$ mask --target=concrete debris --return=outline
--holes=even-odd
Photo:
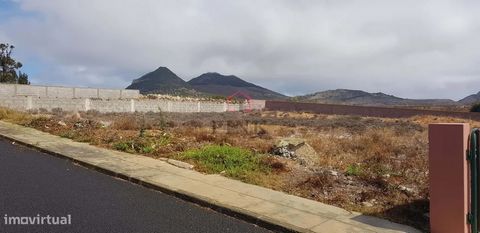
[[[270,152],[275,155],[286,158],[299,161],[300,164],[306,166],[310,166],[314,165],[316,158],[317,160],[317,155],[314,149],[307,143],[303,139],[299,138],[284,138],[277,141]]]
[[[363,204],[362,205],[366,207],[373,207],[374,206],[371,202],[365,201],[361,203]]]
[[[74,125],[75,128],[83,128],[86,126],[81,122],[76,122]]]
[[[399,189],[400,190],[406,193],[407,194],[414,194],[415,192],[416,191],[412,188],[407,187],[402,185],[398,186]]]
[[[330,171],[330,174],[333,176],[338,176],[338,172],[336,171],[332,171],[334,170]]]
[[[112,122],[110,121],[99,121],[99,125],[100,124],[102,128],[109,128],[107,127],[111,126]]]
[[[191,170],[194,168],[194,165],[192,165],[188,163],[172,159],[168,159],[167,162],[168,163],[177,167],[178,167]]]

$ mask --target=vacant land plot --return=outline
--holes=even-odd
[[[396,222],[408,224],[428,231],[428,149],[427,124],[437,122],[466,122],[459,119],[422,116],[405,119],[392,119],[325,115],[301,113],[267,112],[237,113],[166,113],[100,114],[96,112],[77,113],[73,114],[56,111],[49,113],[21,113],[0,108],[0,119],[35,128],[46,132],[99,146],[157,158],[162,157],[174,158],[194,164],[197,170],[207,173],[217,173],[240,180],[352,210],[389,219]],[[469,122],[475,126],[480,126],[480,122]]]

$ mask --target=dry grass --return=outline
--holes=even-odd
[[[0,107],[0,120],[4,120],[13,123],[20,124],[22,125],[27,124],[33,120],[35,118],[30,114],[29,114]]]
[[[255,154],[268,154],[277,139],[287,137],[296,137],[305,139],[315,150],[318,156],[313,166],[306,167],[293,160],[268,156],[261,160],[262,164],[271,169],[271,173],[255,173],[255,175],[242,175],[242,180],[285,192],[353,210],[390,219],[397,222],[409,224],[428,231],[428,219],[423,216],[428,210],[428,161],[427,154],[428,142],[427,129],[429,123],[449,122],[466,122],[475,127],[480,127],[480,122],[443,117],[421,116],[404,119],[390,119],[350,116],[336,116],[305,113],[265,112],[241,113],[199,113],[191,114],[169,113],[101,114],[97,112],[80,113],[80,118],[63,113],[54,113],[47,118],[43,115],[32,115],[0,108],[0,119],[36,128],[50,133],[100,146],[153,157],[176,157],[185,152],[216,145],[246,149]],[[104,126],[98,122],[111,122],[109,126]],[[59,121],[66,123],[60,126]]]

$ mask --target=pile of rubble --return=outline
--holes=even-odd
[[[299,138],[284,138],[278,140],[273,147],[271,151],[271,154],[290,159],[299,161],[300,165],[310,166],[314,165],[317,157],[316,151],[307,143],[303,139]]]

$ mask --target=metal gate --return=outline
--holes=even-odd
[[[476,128],[471,131],[470,138],[470,142],[469,149],[467,153],[467,159],[470,164],[470,211],[467,217],[469,223],[471,227],[471,233],[478,233],[479,214],[478,216],[479,204],[478,189],[479,183],[479,179],[478,179],[480,164],[479,165],[480,159],[480,150],[479,145],[480,133],[479,129]]]

